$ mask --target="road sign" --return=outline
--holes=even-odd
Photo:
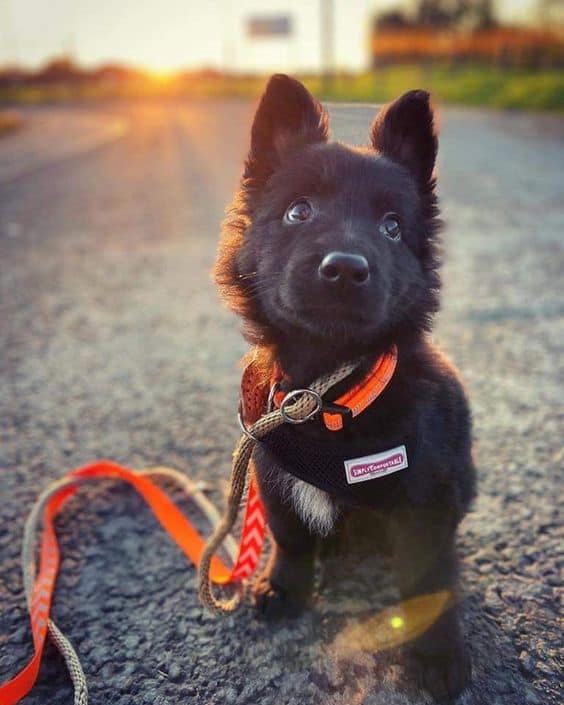
[[[290,15],[263,15],[259,16],[252,16],[247,19],[247,33],[250,38],[262,38],[291,36],[292,30],[292,24]]]

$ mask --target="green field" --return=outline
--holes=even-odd
[[[564,110],[564,72],[556,70],[534,71],[504,71],[492,68],[464,67],[459,69],[445,68],[425,68],[418,66],[397,66],[372,73],[336,79],[330,89],[323,92],[323,97],[331,100],[382,102],[390,100],[405,91],[415,88],[427,89],[440,101],[446,103],[504,108],[555,110]],[[319,81],[308,81],[309,86],[314,92],[319,93]]]
[[[464,66],[456,68],[449,66],[395,65],[360,74],[335,76],[329,84],[318,77],[302,76],[303,81],[320,99],[349,102],[384,102],[411,88],[424,88],[430,91],[437,100],[444,103],[502,108],[564,111],[564,71],[556,69],[536,70],[501,69],[487,66]],[[264,85],[264,77],[196,76],[173,78],[155,81],[150,78],[106,86],[88,83],[0,87],[0,102],[28,103],[156,96],[245,97],[258,95]]]

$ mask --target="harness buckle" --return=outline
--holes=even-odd
[[[339,404],[332,402],[327,402],[323,404],[321,411],[324,413],[341,415],[344,418],[352,418],[352,409],[347,406]]]
[[[353,413],[350,407],[332,402],[327,402],[322,405],[321,411],[324,415],[326,413],[331,415],[335,414],[341,416],[343,425],[342,430],[347,431],[353,418]]]
[[[306,388],[301,389],[296,389],[291,391],[286,394],[280,404],[279,410],[285,422],[291,424],[296,425],[304,423],[312,419],[319,414],[323,406],[323,401],[320,395],[313,390]],[[290,416],[286,408],[293,401],[302,396],[303,395],[308,395],[313,398],[316,404],[315,408],[304,417],[299,419],[294,418]]]

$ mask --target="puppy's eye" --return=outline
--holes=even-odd
[[[379,226],[379,232],[390,240],[397,241],[401,239],[401,229],[399,217],[396,213],[387,213],[382,219]]]
[[[292,203],[288,208],[285,214],[284,218],[286,222],[294,224],[295,223],[300,223],[311,219],[313,215],[313,208],[309,201],[304,198],[300,198]]]

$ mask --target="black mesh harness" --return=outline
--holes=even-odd
[[[400,493],[409,473],[409,466],[415,461],[417,441],[417,431],[414,427],[409,435],[391,436],[388,429],[384,435],[376,428],[370,428],[369,434],[359,428],[358,417],[354,417],[350,408],[323,400],[323,405],[315,418],[302,425],[283,424],[263,437],[259,443],[268,450],[283,469],[298,478],[330,494],[346,504],[376,507],[384,500],[388,502],[392,496]],[[365,460],[374,456],[384,456],[379,465],[381,471],[362,475],[360,481],[351,482],[351,473],[346,471],[346,466],[360,466],[350,461],[357,460],[361,467],[373,466]],[[330,430],[323,421],[323,412],[342,415],[342,430]],[[381,466],[388,459],[396,459],[401,455],[406,459],[401,468]],[[277,383],[280,399],[292,391],[285,381]],[[271,389],[270,402],[276,399]]]

